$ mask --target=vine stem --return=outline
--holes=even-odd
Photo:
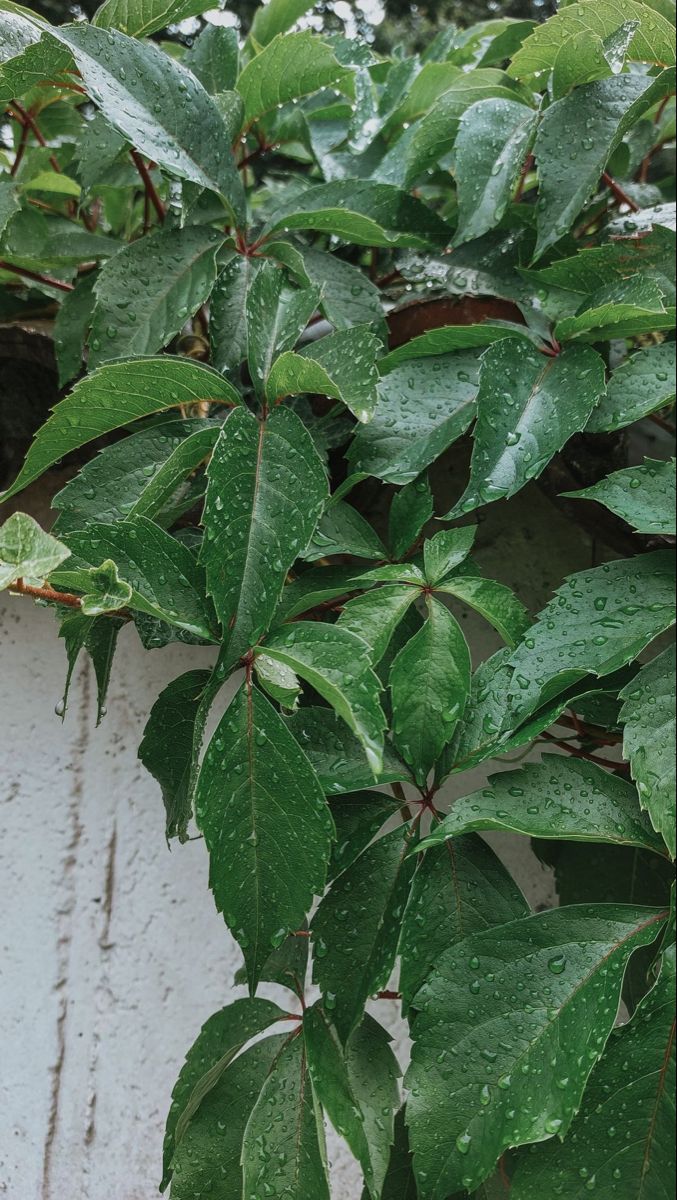
[[[13,273],[26,278],[49,286],[65,292],[72,292],[74,289],[74,285],[55,278],[32,271],[22,267],[18,267],[3,260],[0,260],[0,269]]]
[[[616,770],[619,768],[624,768],[625,764],[607,759],[588,752],[580,748],[572,746],[569,742],[560,739],[544,731],[540,736],[540,740],[544,740],[553,744],[566,751],[575,757],[598,765]]]
[[[611,192],[617,202],[628,206],[632,212],[636,213],[640,211],[639,207],[608,172],[604,171],[602,175],[602,180]]]
[[[23,126],[26,131],[30,130],[33,134],[41,147],[46,148],[47,142],[31,112],[25,109],[16,99],[12,104],[10,111]],[[61,169],[60,165],[54,154],[50,154],[49,160],[50,164],[55,172],[61,174]],[[19,154],[11,173],[14,175],[20,161]]]
[[[80,608],[82,603],[81,597],[73,594],[59,592],[47,586],[38,587],[28,584],[20,577],[11,587],[12,592],[47,601],[57,602],[63,605],[74,608]]]
[[[148,200],[155,210],[160,222],[164,223],[166,212],[165,206],[159,196],[151,177],[150,172],[142,157],[136,149],[130,148],[130,155],[139,174],[143,182],[146,194]]]

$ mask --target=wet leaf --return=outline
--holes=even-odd
[[[621,719],[625,726],[624,753],[630,761],[633,777],[637,782],[641,805],[649,814],[654,828],[662,834],[673,858],[676,852],[675,835],[675,708],[674,700],[675,648],[672,646],[642,668],[633,682],[620,694],[625,703],[621,711]]]

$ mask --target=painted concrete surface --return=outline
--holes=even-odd
[[[209,1014],[242,992],[231,984],[241,956],[213,905],[207,885],[207,856],[200,840],[168,851],[163,838],[163,811],[157,787],[137,762],[136,753],[149,708],[165,683],[189,667],[209,661],[209,652],[178,646],[144,655],[131,628],[122,634],[104,723],[96,730],[92,679],[86,666],[77,673],[64,726],[53,712],[62,688],[65,658],[52,615],[27,601],[0,595],[0,796],[3,836],[0,845],[0,1043],[0,1193],[12,1200],[147,1200],[156,1195],[163,1125],[172,1086],[186,1050]],[[500,526],[491,512],[481,528],[479,557],[486,570],[514,585],[535,611],[567,572],[590,564],[590,544],[534,491],[502,510]],[[556,902],[550,875],[541,869],[525,842],[506,837],[495,842],[535,907]],[[349,1154],[331,1140],[333,1200],[358,1200],[361,1188]],[[461,612],[476,658],[490,654],[497,642],[475,616]],[[407,1048],[394,1006],[380,1003],[378,1016],[392,1027],[404,1061]],[[455,794],[473,789],[484,777],[477,771],[454,783]]]

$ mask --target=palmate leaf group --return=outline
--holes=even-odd
[[[161,789],[167,839],[203,839],[215,905],[242,951],[244,994],[207,1019],[180,1069],[167,1121],[162,1182],[174,1200],[330,1200],[327,1125],[347,1144],[369,1200],[541,1200],[546,1195],[626,1200],[673,1195],[674,957],[668,876],[675,853],[674,582],[675,213],[671,156],[675,133],[673,0],[579,0],[542,22],[498,18],[442,33],[419,53],[378,53],[369,42],[319,32],[310,0],[272,0],[258,8],[246,37],[207,18],[186,45],[162,43],[162,30],[208,11],[207,0],[105,0],[92,21],[52,27],[25,8],[0,0],[0,90],[5,110],[0,166],[0,297],[3,324],[38,315],[52,322],[61,395],[1,495],[0,586],[53,609],[66,653],[65,715],[74,668],[83,652],[92,659],[101,721],[118,637],[137,636],[145,649],[199,646],[199,660],[166,686],[149,712],[138,755]],[[502,531],[530,506],[552,504],[594,536],[594,561],[553,584],[536,604],[532,578],[510,587]],[[505,839],[528,839],[553,870],[561,907],[534,912],[504,860]],[[48,530],[15,508],[15,498],[57,465],[64,470]],[[379,1013],[398,1002],[411,1034],[411,1064],[404,1077]],[[478,661],[473,622],[486,623],[493,653]],[[279,1005],[258,992],[273,983]]]

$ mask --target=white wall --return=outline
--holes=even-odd
[[[164,683],[205,658],[205,652],[181,647],[143,654],[131,628],[122,633],[105,720],[96,730],[92,679],[86,666],[77,673],[64,726],[53,712],[62,688],[65,657],[52,615],[30,601],[0,595],[0,802],[3,808],[0,853],[0,979],[0,1192],[15,1200],[148,1200],[157,1193],[162,1132],[170,1091],[185,1052],[205,1018],[235,995],[231,982],[241,956],[214,907],[208,888],[206,853],[200,840],[168,851],[163,836],[163,812],[158,788],[137,762],[136,753],[149,708]],[[482,563],[538,606],[567,572],[590,564],[588,539],[564,522],[534,489],[502,512],[500,527],[491,511],[481,533]],[[504,838],[499,843],[533,905],[554,903],[552,882],[524,844]],[[360,1189],[348,1154],[332,1143],[334,1200],[358,1200]],[[468,615],[466,627],[477,656],[488,654],[496,644],[476,618]],[[396,1014],[381,1003],[378,1016],[397,1027]],[[463,780],[464,792],[477,785],[479,773]]]

